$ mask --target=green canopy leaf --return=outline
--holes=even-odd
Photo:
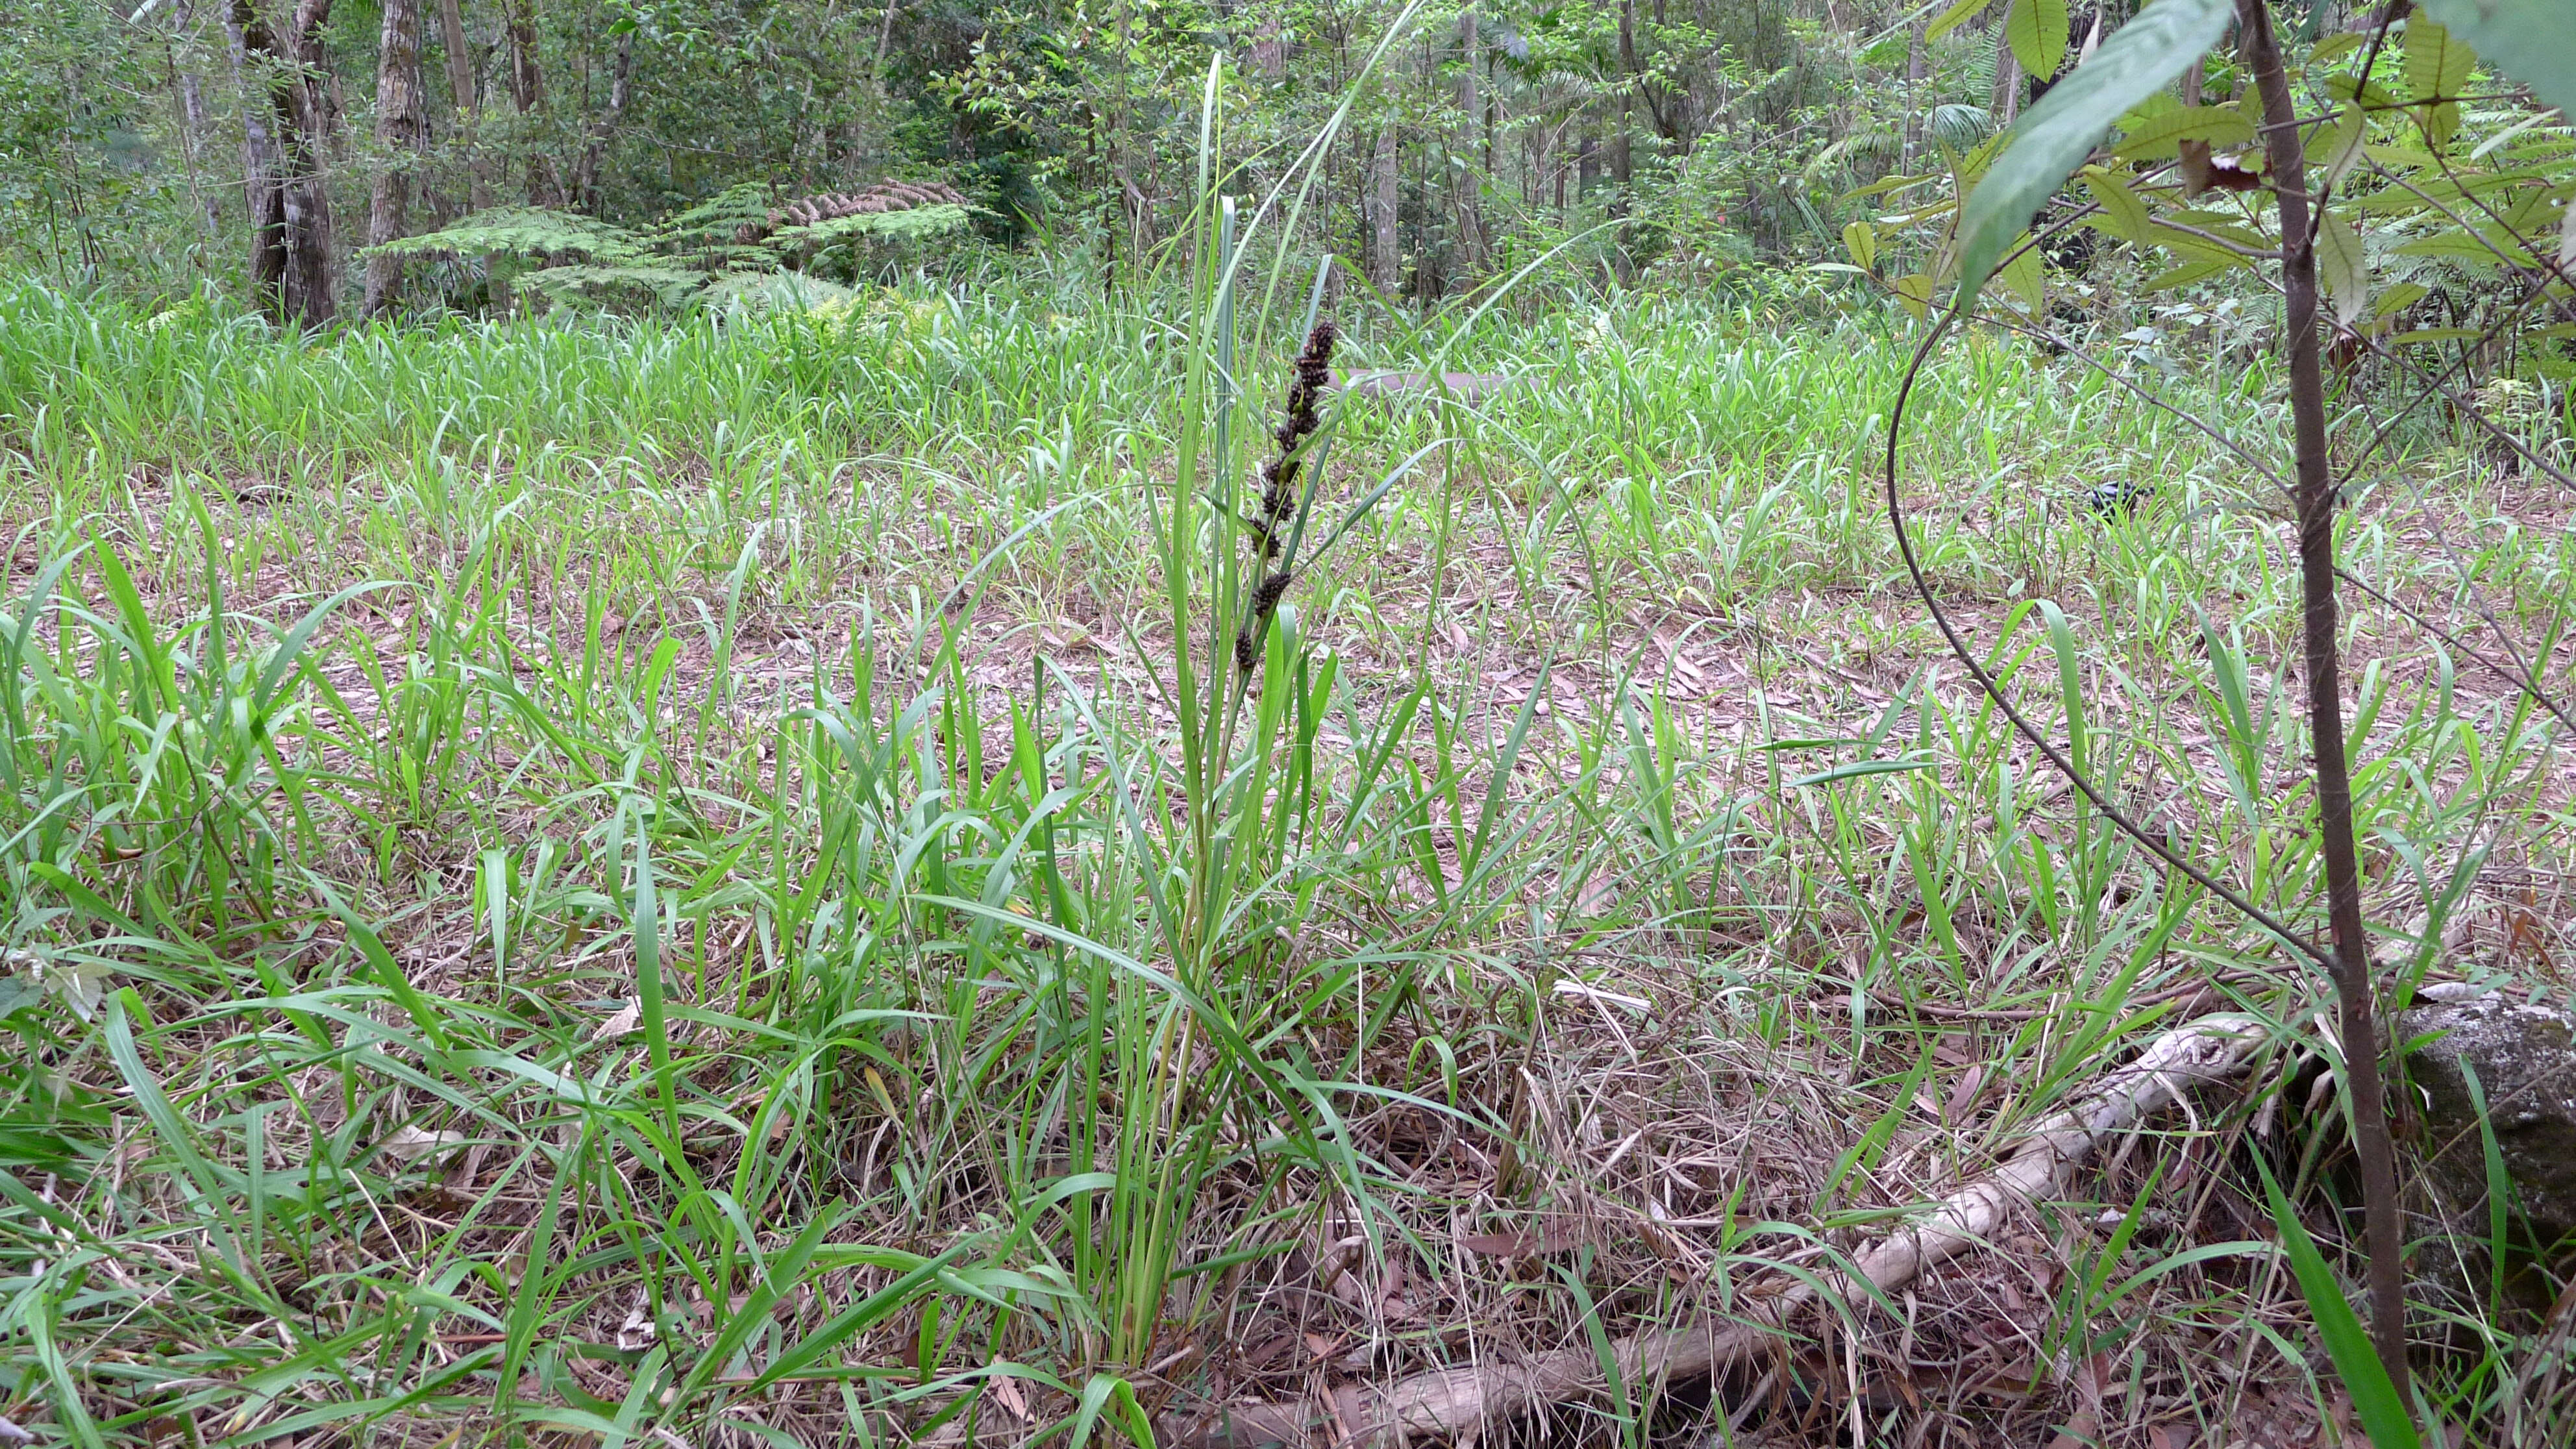
[[[2095,54],[2047,92],[2008,134],[2003,152],[1967,199],[1959,234],[1962,302],[1972,299],[1999,262],[2009,242],[2023,231],[2045,201],[2081,164],[2118,119],[2172,79],[2216,43],[2233,12],[2226,0],[2157,0],[2100,45]]]
[[[2487,58],[2492,65],[2530,86],[2543,103],[2576,116],[2576,0],[2426,0],[2422,11]],[[2410,51],[2417,41],[2410,35]]]
[[[2368,302],[2368,271],[2361,238],[2344,218],[2329,210],[2321,218],[2316,253],[2320,279],[2339,322],[2349,325],[2363,314]]]
[[[2005,24],[2006,39],[2013,54],[2028,74],[2043,81],[2052,79],[2062,63],[2067,45],[2069,24],[2066,0],[2012,0]]]
[[[2478,59],[2473,48],[2429,17],[2420,16],[2407,21],[2404,72],[2412,98],[2418,102],[2459,99]],[[2562,36],[2563,41],[2576,44],[2576,31]]]

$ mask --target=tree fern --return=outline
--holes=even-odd
[[[806,272],[825,260],[856,271],[865,245],[904,246],[969,230],[975,213],[958,192],[940,183],[886,182],[857,193],[818,194],[773,205],[771,188],[758,183],[736,185],[638,232],[576,213],[532,206],[489,207],[439,230],[387,243],[361,254],[417,258],[485,258],[521,284],[558,304],[662,311],[698,305],[807,308],[850,298],[849,289]]]

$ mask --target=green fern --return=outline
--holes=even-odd
[[[624,303],[677,310],[708,285],[709,272],[645,264],[608,266],[559,266],[527,273],[516,280],[558,303],[571,305]]]
[[[528,288],[561,305],[675,310],[700,305],[755,308],[812,307],[850,300],[851,290],[802,272],[824,253],[872,242],[908,243],[966,231],[973,211],[954,190],[938,183],[883,183],[861,194],[817,196],[773,208],[771,187],[747,182],[673,214],[640,233],[572,212],[529,206],[490,207],[433,232],[396,240],[360,253],[406,258],[485,257]]]
[[[484,255],[501,257],[524,266],[542,266],[565,259],[580,258],[601,266],[642,265],[649,259],[640,237],[615,225],[574,213],[534,206],[507,206],[478,211],[438,231],[394,240],[366,250],[361,256],[423,257]]]
[[[860,295],[855,289],[793,271],[776,271],[764,273],[736,273],[719,276],[695,296],[696,305],[750,311],[811,311],[828,306],[850,304]]]
[[[771,188],[761,183],[742,183],[726,189],[714,197],[678,212],[657,225],[650,234],[653,244],[665,250],[696,251],[710,248],[725,249],[748,244],[771,231]]]
[[[971,208],[958,203],[938,203],[906,209],[859,213],[823,220],[807,225],[782,228],[769,238],[774,246],[791,251],[821,248],[865,238],[893,241],[917,241],[966,230],[971,224]]]

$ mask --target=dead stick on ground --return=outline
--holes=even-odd
[[[2262,1024],[2250,1016],[2216,1013],[2169,1030],[2061,1112],[2037,1124],[1999,1166],[1944,1198],[1927,1216],[1861,1251],[1848,1273],[1823,1279],[1845,1303],[1897,1289],[1931,1266],[1990,1240],[2018,1205],[2062,1193],[2077,1170],[2105,1140],[2179,1100],[2186,1086],[2227,1080],[2244,1071],[2267,1034]],[[1190,1449],[1236,1449],[1303,1444],[1320,1434],[1346,1449],[1394,1449],[1414,1440],[1464,1440],[1544,1405],[1578,1399],[1603,1391],[1600,1359],[1587,1347],[1540,1354],[1520,1363],[1471,1366],[1420,1374],[1388,1386],[1350,1386],[1339,1391],[1329,1419],[1312,1405],[1239,1402],[1197,1417],[1174,1416],[1165,1424],[1165,1440]],[[1792,1314],[1820,1300],[1817,1288],[1782,1274],[1778,1282],[1739,1293],[1740,1315],[1724,1321],[1706,1317],[1681,1328],[1631,1335],[1612,1346],[1623,1383],[1651,1386],[1703,1380],[1718,1370],[1755,1362],[1778,1347]]]

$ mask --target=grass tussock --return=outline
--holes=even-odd
[[[2089,816],[1958,675],[1910,608],[1868,471],[1906,343],[1884,320],[1761,301],[1536,307],[1428,338],[1381,319],[1237,319],[1215,279],[1153,307],[1025,279],[897,290],[831,314],[355,332],[301,345],[199,304],[149,318],[22,284],[0,304],[0,941],[16,1060],[0,1125],[0,1412],[58,1443],[1015,1443],[1151,1435],[1156,1416],[1590,1344],[1715,1308],[1777,1268],[1815,1273],[1993,1156],[2156,1029],[2222,1004],[2269,1024],[2262,1086],[2149,1136],[1912,1293],[1803,1322],[1768,1377],[1655,1407],[1630,1383],[1535,1427],[1565,1442],[2312,1443],[2341,1413],[2243,1158],[2277,1163],[2332,1254],[2343,1182],[2316,981]],[[2122,801],[2293,923],[2318,920],[2282,506],[2204,437],[2078,368],[1993,337],[1958,350],[1917,395],[1918,546],[2013,690]],[[2391,611],[2354,609],[2356,793],[2374,917],[2407,974],[2565,985],[2570,774],[2553,720]],[[2460,632],[2496,621],[2567,685],[2568,505],[2423,434],[2387,454],[2345,543],[2355,573]],[[2541,1422],[2566,1346],[2428,1293],[2426,1331],[2467,1345],[2427,1387],[2443,1416],[2484,1435]],[[1417,364],[1440,345],[1534,379],[1485,399],[1331,400],[1322,369]],[[2262,369],[2161,382],[2268,448],[2277,391]],[[2087,490],[2154,486],[2105,520]]]

